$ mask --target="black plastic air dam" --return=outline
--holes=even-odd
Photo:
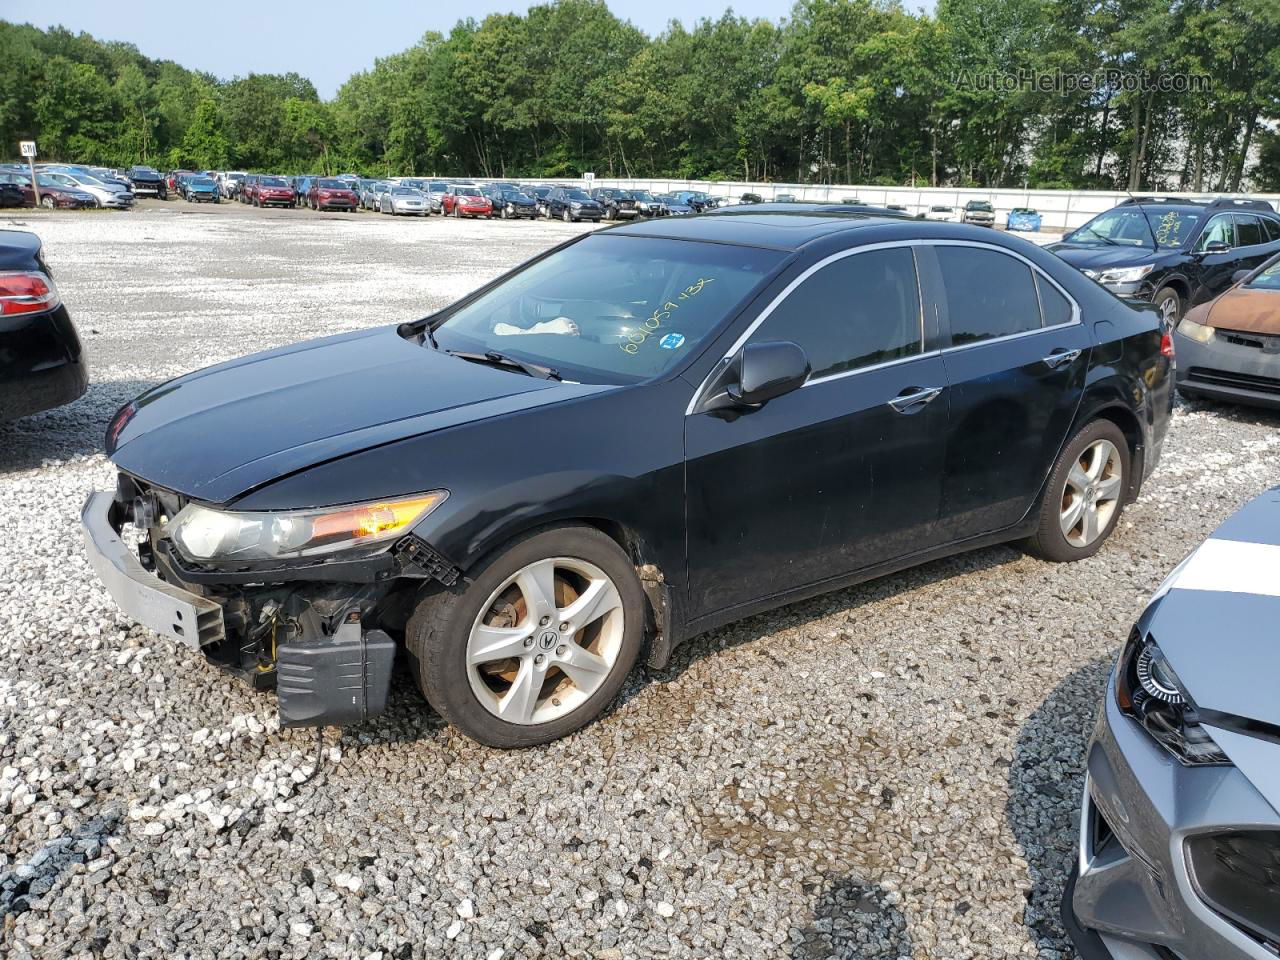
[[[317,726],[344,726],[360,723],[383,712],[386,705],[396,648],[395,642],[381,630],[362,631],[358,620],[342,624],[332,638],[318,642],[283,644],[277,650],[277,692],[279,716],[282,727]]]

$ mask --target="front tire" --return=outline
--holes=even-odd
[[[1038,529],[1025,543],[1029,551],[1050,562],[1067,562],[1084,559],[1096,553],[1118,524],[1130,486],[1131,455],[1127,440],[1120,428],[1108,420],[1095,420],[1073,436],[1063,449],[1051,473],[1041,502]]]
[[[1183,306],[1181,297],[1176,289],[1169,287],[1162,287],[1154,296],[1152,302],[1159,310],[1167,331],[1172,331],[1177,325],[1182,315]]]
[[[423,599],[407,623],[406,644],[415,675],[426,699],[446,719],[466,735],[488,746],[511,748],[546,743],[572,733],[599,716],[617,694],[641,652],[646,616],[645,599],[631,561],[612,539],[590,526],[550,527],[522,537],[494,554],[472,581]]]

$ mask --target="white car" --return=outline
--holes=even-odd
[[[239,171],[228,171],[217,174],[216,180],[220,194],[226,199],[233,199],[237,194],[239,182],[243,180],[247,173]]]
[[[394,186],[379,195],[378,208],[380,213],[395,215],[404,215],[426,216],[428,212],[427,201],[421,191],[409,187]]]
[[[43,176],[69,188],[78,189],[93,196],[98,207],[107,208],[128,209],[134,204],[134,197],[132,193],[88,175],[59,172],[44,172]]]
[[[931,205],[925,215],[925,219],[930,220],[955,222],[955,212],[953,207],[945,205]]]

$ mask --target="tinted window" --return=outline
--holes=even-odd
[[[842,258],[817,271],[786,296],[751,337],[754,342],[788,340],[798,343],[806,352],[815,378],[920,353],[922,349],[921,316],[918,285],[912,251],[906,247],[871,251]]]
[[[1263,217],[1261,221],[1264,227],[1268,242],[1273,242],[1280,239],[1280,224],[1268,218]]]
[[[1070,322],[1072,318],[1072,308],[1070,303],[1062,293],[1041,275],[1037,273],[1035,277],[1035,281],[1039,295],[1044,327],[1054,326]]]
[[[936,251],[945,286],[952,345],[960,345],[1023,332],[1040,327],[1041,315],[1031,268],[1025,263],[1013,257],[993,250],[962,246],[938,246]]]
[[[1261,223],[1257,216],[1239,214],[1234,217],[1239,246],[1259,245],[1267,242]]]

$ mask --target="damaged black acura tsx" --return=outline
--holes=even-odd
[[[732,211],[635,223],[574,238],[424,320],[300,343],[200,370],[156,387],[122,408],[108,426],[107,451],[120,471],[115,492],[92,494],[82,512],[88,552],[105,585],[127,614],[265,688],[274,687],[285,725],[356,723],[384,709],[393,661],[404,656],[429,704],[473,739],[505,747],[542,743],[582,727],[610,704],[638,659],[661,667],[684,639],[755,612],[980,545],[1019,540],[1050,561],[1086,558],[1098,549],[1157,462],[1171,407],[1171,345],[1151,307],[1128,305],[1035,245],[977,227],[799,208],[776,212]]]

